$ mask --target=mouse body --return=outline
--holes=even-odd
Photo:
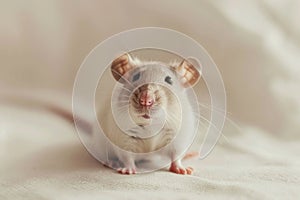
[[[169,171],[180,174],[192,174],[193,169],[182,165],[181,160],[190,144],[198,125],[192,104],[186,91],[190,87],[196,84],[200,77],[200,73],[192,64],[185,60],[179,63],[168,64],[160,62],[153,62],[141,61],[137,58],[133,58],[128,54],[124,54],[113,61],[111,65],[111,71],[112,75],[117,82],[116,92],[112,96],[111,108],[107,105],[97,113],[98,118],[106,136],[115,148],[111,148],[109,154],[111,157],[106,164],[111,167],[117,168],[118,172],[124,174],[136,174],[136,157],[133,155],[124,154],[124,151],[135,153],[148,153],[158,151],[167,146],[166,156],[170,159],[170,166]],[[111,161],[118,160],[119,166]]]

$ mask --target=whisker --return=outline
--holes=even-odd
[[[130,98],[130,95],[122,94],[118,96],[120,97],[118,98],[124,98],[122,97]]]
[[[219,112],[225,113],[226,111],[226,114],[233,114],[229,112],[224,110],[225,109],[223,109],[216,107],[210,105],[204,104],[198,101],[198,103],[197,101],[198,105],[200,105],[202,107],[206,108],[210,110],[214,110],[213,109]]]
[[[120,98],[116,100],[112,100],[117,103],[119,102],[123,102],[127,101],[127,104],[129,102],[129,98],[127,97],[122,97],[124,98]]]
[[[122,111],[122,109],[125,110],[127,110],[127,106],[125,105],[120,105],[117,109],[117,111]]]
[[[117,121],[125,122],[129,119],[128,118],[126,114],[124,113],[122,113],[118,115],[118,119],[120,119]]]
[[[228,116],[228,114],[220,111],[217,111],[221,114],[227,114],[224,116],[226,120],[229,120],[233,122],[231,123],[235,123],[231,120],[230,119]],[[192,114],[193,112],[194,116],[199,117],[197,118],[202,117],[201,113],[198,113],[193,111]]]
[[[123,95],[119,95],[117,100],[122,99],[130,99],[130,95],[121,94]]]
[[[126,110],[127,110],[126,107],[127,109],[127,105],[121,105],[120,107],[119,105],[117,109],[118,111],[123,109]]]
[[[118,104],[120,102],[121,103],[125,103],[129,104],[130,101],[128,100],[120,100],[122,101],[118,101]]]
[[[168,117],[173,121],[179,121],[181,119],[180,116],[174,115],[172,113],[168,113],[167,115],[167,119]]]
[[[216,130],[220,132],[222,137],[224,137],[225,141],[229,144],[231,145],[231,143],[228,138],[224,135],[222,131],[217,128],[215,124],[214,124],[210,121],[204,117],[203,116],[199,116],[202,120],[206,121],[209,125],[212,125]]]
[[[133,91],[123,86],[121,88],[129,92],[129,93],[133,93],[131,92]]]
[[[241,132],[242,132],[242,129],[238,124],[228,117],[226,117],[226,121],[227,119],[228,121],[229,122],[236,128]]]

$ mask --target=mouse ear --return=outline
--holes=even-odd
[[[127,53],[119,57],[114,60],[111,65],[111,70],[112,74],[116,81],[120,81],[121,77],[127,72],[132,69],[136,66],[133,60],[129,54]]]
[[[194,66],[196,65],[197,67],[198,63],[197,65],[189,59],[190,60],[184,60],[178,65],[180,66],[175,67],[175,70],[180,80],[184,87],[193,87],[199,80],[201,76],[200,69],[198,69]]]

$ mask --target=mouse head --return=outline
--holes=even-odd
[[[124,54],[113,61],[111,67],[112,74],[116,81],[122,83],[127,93],[130,97],[129,102],[130,106],[129,107],[130,115],[137,125],[149,125],[149,124],[153,118],[158,117],[156,115],[158,108],[163,108],[167,110],[181,109],[177,98],[169,88],[175,88],[175,90],[182,90],[182,89],[194,86],[200,78],[200,73],[191,63],[186,60],[184,60],[179,63],[168,65],[164,63],[156,62],[142,62],[137,59],[133,59],[129,54]],[[145,82],[145,84],[139,84],[139,82]]]

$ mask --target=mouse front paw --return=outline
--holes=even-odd
[[[179,163],[175,161],[176,162],[172,162],[170,167],[169,170],[171,172],[178,174],[187,175],[185,174],[190,175],[193,173],[193,168],[191,167],[184,167]]]
[[[126,175],[136,174],[136,167],[134,159],[131,157],[124,156],[120,156],[119,159],[123,165],[118,168],[117,167],[117,171],[121,174],[128,174]]]
[[[129,168],[125,167],[123,168],[118,168],[117,171],[121,174],[128,174],[126,175],[136,174],[136,168],[134,167],[127,167]]]

